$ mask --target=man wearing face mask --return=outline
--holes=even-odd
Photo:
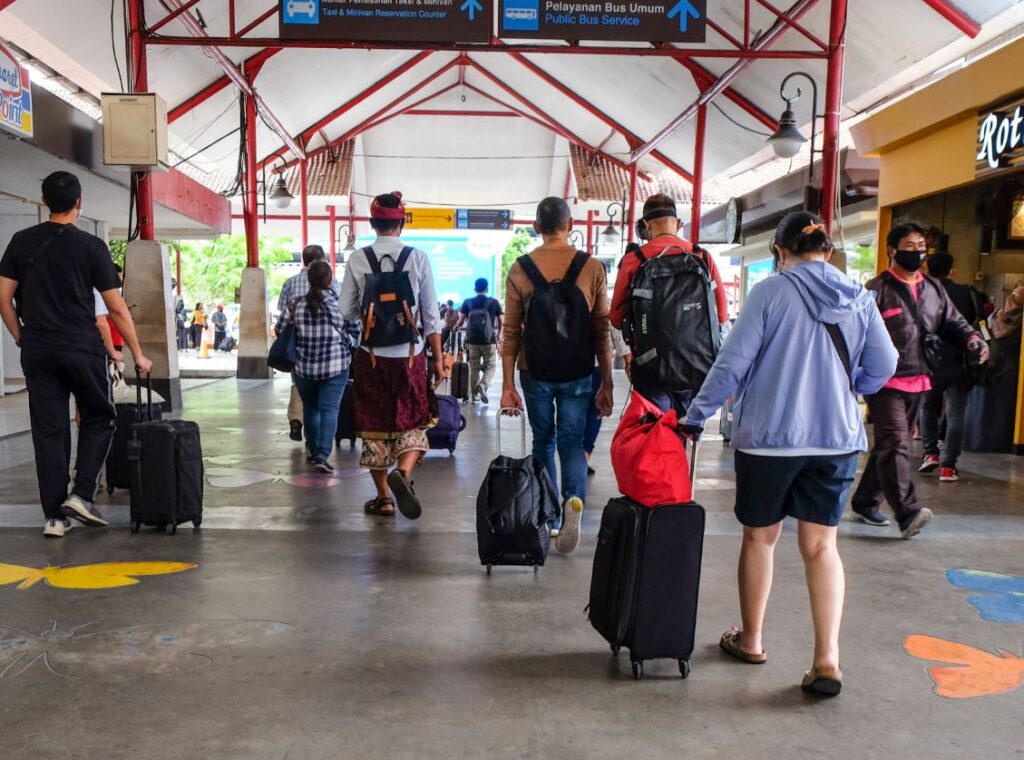
[[[879,510],[883,498],[888,501],[898,522],[902,537],[907,540],[918,534],[933,517],[933,512],[917,502],[909,456],[911,436],[926,394],[931,388],[931,371],[939,359],[939,345],[943,340],[964,345],[967,351],[978,355],[980,361],[987,361],[988,346],[959,313],[940,282],[920,272],[927,255],[926,231],[920,224],[905,222],[893,227],[886,240],[890,263],[889,270],[869,281],[865,286],[876,293],[878,308],[899,355],[896,375],[877,393],[866,397],[874,433],[874,443],[863,475],[852,500],[852,510],[866,524],[881,527],[889,526],[889,521]]]

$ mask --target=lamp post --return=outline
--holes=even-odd
[[[581,250],[585,244],[585,240],[583,232],[577,229],[570,232],[569,239],[570,244],[575,246],[577,249]]]
[[[333,236],[334,241],[339,241],[343,231],[347,233],[345,246],[341,249],[342,255],[342,262],[346,261],[347,255],[352,253],[355,249],[354,245],[355,241],[350,224],[346,223],[342,223],[337,228]]]
[[[275,206],[280,209],[287,209],[295,198],[288,189],[282,173],[278,173],[278,176],[268,197]]]
[[[626,193],[624,188],[623,193],[623,197],[621,201],[614,201],[608,205],[606,212],[609,218],[609,224],[600,235],[605,242],[613,244],[618,241],[620,250],[620,259],[623,254],[623,244],[625,240],[625,235],[618,232],[615,228],[615,222],[616,218],[621,218],[620,226],[625,225],[626,215]]]
[[[809,184],[814,185],[814,157],[817,152],[816,145],[818,110],[818,93],[816,81],[812,76],[802,71],[795,71],[784,77],[780,87],[780,96],[786,102],[786,107],[779,120],[779,129],[768,140],[777,156],[784,158],[792,158],[798,153],[807,140],[800,132],[796,125],[796,121],[792,106],[803,94],[798,86],[794,97],[787,96],[787,86],[793,78],[804,77],[810,82],[812,92],[811,115],[811,132],[810,143],[811,159],[809,169]]]

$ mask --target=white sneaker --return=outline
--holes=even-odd
[[[61,505],[61,512],[66,516],[81,521],[84,525],[95,526],[107,526],[109,522],[92,512],[92,502],[88,502],[75,494],[70,494]]]
[[[559,534],[555,540],[555,549],[561,553],[567,554],[573,552],[579,544],[581,516],[584,509],[584,502],[578,497],[570,497],[563,506],[563,515],[562,524]]]
[[[46,520],[43,531],[44,537],[63,537],[67,532],[71,530],[73,526],[69,520],[65,518],[64,520],[50,519]]]

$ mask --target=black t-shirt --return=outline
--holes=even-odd
[[[496,320],[504,314],[501,305],[497,300],[486,295],[481,294],[464,301],[460,309],[460,313],[468,317],[470,311],[485,310],[489,312],[492,318],[492,323],[496,323]],[[496,330],[490,341],[490,344],[496,344]]]
[[[23,325],[21,343],[23,348],[74,350],[103,355],[105,351],[96,323],[94,290],[101,292],[118,289],[121,285],[107,246],[97,237],[82,231],[74,226],[47,222],[21,231],[13,236],[0,262],[0,276],[17,281],[16,306]],[[53,240],[32,265],[28,262],[52,236]]]

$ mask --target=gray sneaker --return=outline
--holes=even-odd
[[[64,516],[75,519],[88,526],[107,526],[109,522],[97,515],[92,511],[93,503],[85,500],[74,494],[70,494],[61,505],[61,511]]]
[[[581,519],[584,508],[584,501],[578,497],[569,497],[563,507],[563,519],[561,527],[555,541],[555,547],[558,552],[568,554],[575,550],[579,544]]]
[[[921,508],[903,528],[901,525],[901,535],[903,539],[908,540],[919,534],[922,530],[934,517],[933,512],[927,508]]]

